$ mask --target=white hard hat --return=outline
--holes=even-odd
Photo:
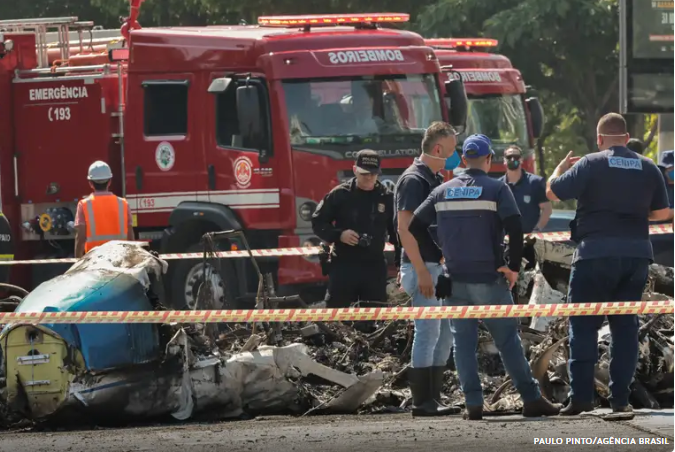
[[[102,161],[96,161],[90,165],[88,173],[88,180],[96,182],[101,182],[110,180],[113,177],[111,169],[108,164]]]

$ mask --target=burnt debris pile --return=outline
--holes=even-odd
[[[411,398],[406,375],[414,336],[413,322],[408,321],[231,324],[174,324],[151,327],[129,326],[129,331],[147,338],[143,365],[138,355],[115,354],[112,368],[107,356],[89,352],[99,337],[82,330],[79,343],[68,339],[68,330],[49,326],[6,325],[2,333],[12,347],[2,347],[14,355],[0,357],[0,428],[16,428],[28,425],[33,421],[52,420],[73,409],[88,416],[98,411],[110,416],[145,418],[168,416],[180,421],[198,418],[232,419],[263,414],[387,413],[408,411]],[[166,272],[166,263],[141,248],[127,244],[110,244],[78,263],[66,273],[32,292],[7,301],[20,302],[17,311],[26,310],[46,291],[60,289],[67,294],[72,284],[96,277],[97,285],[120,288],[105,299],[116,307],[122,298],[110,298],[124,288],[126,303],[136,303],[140,310],[164,310],[158,276]],[[640,316],[640,356],[630,403],[636,408],[673,408],[673,314]],[[568,361],[568,318],[524,318],[520,320],[520,335],[527,358],[545,396],[555,402],[566,402],[569,390]],[[537,255],[543,257],[534,270],[523,273],[518,284],[518,304],[564,303],[569,267],[567,250],[552,248]],[[492,338],[481,322],[477,354],[484,391],[486,415],[518,413],[523,406],[505,371]],[[599,361],[596,370],[597,405],[608,406],[610,331],[605,324],[598,333]],[[261,274],[257,308],[304,308],[308,306],[299,296],[275,297],[271,275]],[[653,266],[643,300],[664,300],[672,296],[673,268]],[[463,406],[463,396],[451,355],[445,375],[443,403]],[[69,362],[61,368],[50,367],[49,360],[30,355],[33,345],[21,342],[33,336],[51,340],[55,362]],[[54,397],[35,392],[30,383],[35,383],[32,371],[37,369],[54,383]],[[389,305],[407,305],[410,299],[391,282]],[[217,306],[205,286],[197,296],[199,309],[211,309]],[[83,286],[84,299],[102,300],[96,291]],[[65,311],[69,309],[65,299],[52,301]],[[126,350],[125,334],[120,334],[119,350]],[[125,384],[131,381],[147,381],[147,386]],[[15,364],[28,356],[32,365]],[[104,325],[112,331],[123,327]],[[23,404],[21,413],[13,408]]]

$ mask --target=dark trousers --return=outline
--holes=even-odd
[[[332,262],[330,270],[328,288],[326,296],[326,304],[328,308],[344,308],[357,301],[364,301],[387,302],[387,268],[385,258],[380,262]],[[367,302],[361,305],[367,307]]]
[[[647,281],[649,263],[649,259],[612,257],[577,261],[572,267],[569,284],[568,303],[586,303],[620,301],[640,301]],[[570,396],[581,403],[592,402],[594,397],[594,375],[595,365],[598,359],[598,331],[604,320],[604,316],[578,316],[570,318],[569,330],[570,352],[569,366],[571,387]],[[637,367],[638,357],[638,333],[639,323],[637,315],[609,315],[608,320],[612,338],[610,350],[611,357],[609,370],[610,378],[610,404],[614,407],[627,406],[630,393],[630,386]]]

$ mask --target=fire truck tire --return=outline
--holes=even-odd
[[[203,269],[206,268],[209,273],[207,280],[213,295],[212,307],[198,305],[196,309],[234,309],[236,305],[236,300],[238,293],[238,285],[235,269],[230,260],[226,259],[220,259],[220,273],[211,262],[204,263],[201,259],[183,259],[174,261],[173,265],[170,264],[166,285],[170,308],[180,310],[187,310],[194,309],[198,298],[198,294],[202,281]],[[202,245],[195,244],[187,248],[186,253],[199,253],[203,251]]]

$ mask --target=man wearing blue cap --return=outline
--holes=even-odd
[[[438,242],[445,260],[445,269],[452,280],[452,293],[445,303],[452,306],[473,305],[513,305],[511,291],[516,282],[522,259],[523,233],[520,214],[512,192],[504,182],[487,176],[494,156],[489,138],[478,133],[467,138],[463,146],[463,160],[467,168],[465,172],[436,188],[414,213],[408,230],[415,236],[423,239],[429,226],[436,222]],[[506,369],[523,400],[523,415],[527,417],[550,416],[558,414],[561,408],[542,397],[537,381],[533,377],[519,338],[517,319],[486,319],[484,321],[494,339]],[[478,338],[478,319],[473,319],[451,320],[451,329],[454,339],[454,358],[466,404],[465,419],[482,420],[483,397],[476,353]],[[509,235],[510,243],[508,265],[504,263],[503,248],[504,232]]]

